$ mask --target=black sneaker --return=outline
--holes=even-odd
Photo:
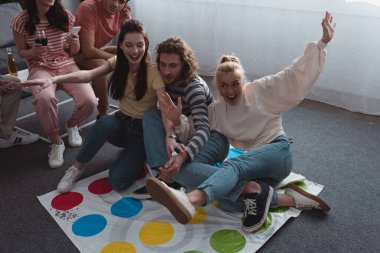
[[[256,193],[249,193],[243,195],[245,204],[243,216],[243,224],[242,229],[246,232],[251,233],[261,228],[264,223],[266,219],[273,194],[273,188],[268,185],[258,181],[254,181],[260,185],[262,190],[260,194]]]
[[[143,200],[147,199],[151,199],[152,198],[148,191],[146,186],[144,186],[134,191],[131,195],[132,198]],[[171,188],[178,190],[182,187],[182,185],[174,181],[171,183],[167,183],[165,184]]]

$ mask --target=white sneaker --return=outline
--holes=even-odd
[[[67,127],[67,123],[66,126],[66,127],[68,135],[68,142],[71,147],[78,147],[82,145],[82,139],[79,133],[77,126],[71,127],[72,128]]]
[[[186,224],[192,219],[195,214],[195,208],[190,202],[183,188],[180,190],[176,190],[169,187],[163,182],[156,178],[152,177],[147,179],[146,184],[148,190],[153,199],[166,207],[171,213],[178,222],[182,224]]]
[[[48,162],[50,167],[53,168],[57,168],[61,166],[62,166],[63,162],[64,162],[63,155],[65,148],[63,141],[62,140],[62,144],[52,144],[50,153],[48,155],[49,159]]]
[[[61,193],[65,193],[70,191],[72,190],[74,186],[74,182],[75,182],[81,177],[84,172],[84,170],[81,170],[73,166],[70,167],[70,168],[66,170],[65,174],[58,184],[57,189],[57,191]]]
[[[5,148],[14,146],[19,145],[25,145],[33,143],[39,140],[39,135],[26,132],[19,129],[14,129],[11,135],[8,139],[4,139],[0,138],[0,148]]]
[[[285,190],[285,194],[290,195],[294,199],[296,204],[296,208],[302,210],[306,210],[317,209],[325,211],[329,211],[330,209],[329,205],[322,200],[322,199],[315,195],[309,193],[305,191],[293,184],[289,184]]]

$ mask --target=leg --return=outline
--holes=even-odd
[[[120,153],[117,159],[110,169],[109,176],[109,180],[111,187],[115,190],[122,190],[127,188],[134,183],[142,168],[146,158],[145,153],[143,135],[143,129],[141,124],[133,124],[137,122],[134,122],[124,120],[124,127],[127,129],[125,137],[125,147]]]
[[[146,150],[147,161],[146,161],[150,168],[158,167],[166,163],[169,159],[168,155],[166,151],[166,133],[162,122],[161,115],[160,111],[154,108],[148,111],[144,114],[143,122],[144,136],[145,152]]]
[[[34,97],[33,103],[35,106],[37,116],[45,132],[48,136],[52,144],[61,145],[62,141],[59,136],[59,130],[58,111],[57,100],[55,94],[57,84],[53,84],[48,87],[44,89],[37,93],[37,87],[32,86],[30,88]],[[46,70],[41,68],[31,69],[31,71],[29,74],[28,80],[51,77],[54,73],[50,73]]]
[[[98,111],[100,116],[103,116],[108,114],[108,107],[109,103],[108,98],[108,77],[106,74],[105,76],[101,76],[93,79],[92,82],[92,88],[97,98],[99,98],[98,106]],[[81,69],[90,70],[102,65],[106,63],[106,60],[100,59],[87,59],[82,56],[84,55],[80,55],[75,58],[76,63],[79,67]]]
[[[81,148],[76,156],[76,161],[82,164],[89,162],[95,155],[98,151],[107,141],[118,146],[124,146],[122,140],[124,140],[124,129],[122,123],[116,116],[112,115],[108,115],[103,117],[97,121],[86,138]]]
[[[91,115],[97,104],[97,99],[89,83],[65,83],[63,84],[59,84],[59,88],[63,90],[68,94],[74,99],[75,107],[73,113],[71,117],[67,122],[67,127],[71,128],[77,126]],[[71,65],[62,70],[61,69],[59,74],[64,74],[79,71],[78,67],[75,65]]]
[[[70,191],[74,186],[74,182],[78,180],[84,172],[84,165],[93,158],[98,151],[107,141],[120,147],[125,147],[124,138],[125,134],[124,129],[120,120],[114,115],[108,115],[103,117],[97,121],[86,138],[83,145],[79,151],[76,156],[76,162],[68,169],[63,177],[58,184],[57,188],[58,192],[64,193]]]
[[[12,92],[7,94],[5,94],[0,96],[0,138],[3,139],[8,139],[11,135],[13,131],[13,129],[16,123],[17,114],[20,101],[21,89],[17,89]]]

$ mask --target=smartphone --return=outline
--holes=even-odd
[[[72,26],[70,33],[73,34],[78,34],[81,28],[81,26],[74,26],[73,28]]]

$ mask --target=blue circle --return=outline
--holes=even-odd
[[[139,200],[128,197],[125,197],[115,203],[111,206],[111,213],[116,216],[127,218],[128,218],[132,217],[136,215],[141,211],[142,207],[143,206],[141,201]]]
[[[93,215],[87,215],[76,220],[72,226],[72,230],[75,235],[80,236],[86,237],[93,236],[101,232],[105,227],[107,223],[107,220],[101,215],[95,214],[91,214]]]

